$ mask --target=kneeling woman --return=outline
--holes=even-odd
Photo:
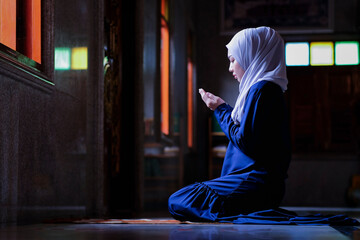
[[[199,91],[204,102],[214,113],[221,128],[229,140],[229,143],[223,164],[221,177],[209,181],[196,183],[183,188],[173,194],[169,199],[169,211],[175,219],[194,221],[219,221],[233,217],[237,215],[278,207],[284,195],[285,181],[291,156],[288,118],[283,94],[287,87],[287,82],[283,40],[277,32],[268,27],[248,28],[237,33],[227,45],[230,64],[229,70],[239,83],[239,93],[234,109],[225,103],[223,99],[201,89]]]

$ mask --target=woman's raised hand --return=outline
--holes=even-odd
[[[219,97],[209,92],[207,92],[201,88],[199,90],[200,96],[201,94],[202,99],[206,105],[206,106],[212,110],[214,110],[220,105],[224,103],[225,103],[225,101]]]

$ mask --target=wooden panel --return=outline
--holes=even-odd
[[[354,94],[352,85],[352,81],[353,83],[351,72],[350,73],[334,74],[329,75],[329,97],[330,111],[331,133],[331,143],[333,148],[340,148],[345,149],[353,147],[354,143],[354,127],[353,123],[354,117],[354,113],[352,105],[352,101],[354,100]]]
[[[355,117],[354,112],[354,106],[355,98],[359,88],[358,85],[359,80],[358,69],[354,68],[326,67],[328,68],[302,68],[290,69],[288,76],[289,78],[289,100],[292,142],[294,152],[352,152],[356,152],[356,134],[354,122]]]

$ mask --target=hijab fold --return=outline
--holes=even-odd
[[[239,94],[234,108],[231,115],[236,124],[240,124],[243,114],[246,97],[252,85],[260,81],[264,80],[273,82],[279,85],[283,91],[286,91],[288,82],[286,74],[285,56],[283,39],[281,37],[276,31],[268,27],[258,27],[245,29],[237,33],[226,46],[228,49],[228,57],[232,55],[235,59],[245,71],[245,72],[239,84]]]

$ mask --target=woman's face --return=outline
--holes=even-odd
[[[229,72],[231,72],[236,80],[240,83],[241,80],[245,72],[245,71],[235,59],[231,54],[229,57],[230,64],[229,68]]]

